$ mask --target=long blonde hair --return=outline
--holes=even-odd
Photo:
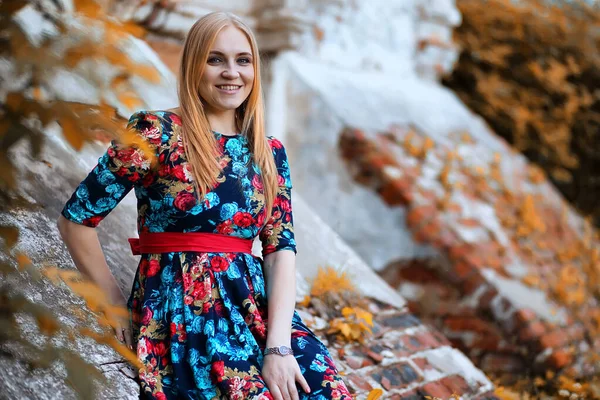
[[[260,169],[264,187],[266,222],[269,218],[278,187],[277,172],[272,151],[265,134],[264,121],[264,103],[262,93],[260,70],[260,59],[256,40],[250,28],[238,17],[233,14],[224,12],[214,12],[201,17],[191,28],[186,38],[181,61],[178,91],[182,121],[182,136],[186,155],[194,181],[194,185],[201,198],[214,186],[221,171],[218,161],[219,155],[216,139],[211,130],[199,93],[201,79],[211,47],[220,31],[227,26],[234,26],[245,34],[251,44],[254,73],[254,82],[249,96],[235,112],[237,129],[246,136],[256,164]]]

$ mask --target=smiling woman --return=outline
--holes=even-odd
[[[220,32],[211,48],[200,86],[200,95],[206,106],[207,113],[216,115],[221,113],[225,113],[240,106],[249,95],[252,89],[255,76],[252,60],[252,49],[246,35],[240,30],[233,26],[227,26]],[[238,133],[227,126],[220,127],[211,125],[213,129],[223,133]]]
[[[130,117],[129,125],[154,151],[159,164],[152,168],[147,154],[115,141],[75,191],[63,209],[58,228],[78,268],[106,291],[113,304],[125,304],[123,296],[107,266],[94,229],[134,187],[138,202],[138,239],[130,239],[133,253],[141,256],[128,304],[131,311],[131,323],[124,320],[116,330],[117,337],[131,345],[144,368],[140,369],[141,399],[282,399],[348,400],[352,399],[326,348],[295,312],[295,243],[293,225],[290,171],[285,149],[278,139],[265,136],[259,55],[253,34],[238,17],[225,13],[214,13],[201,18],[190,30],[183,51],[179,87],[180,107],[172,110],[137,112]],[[252,243],[258,236],[263,246],[263,259],[252,255]]]

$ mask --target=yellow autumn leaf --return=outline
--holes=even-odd
[[[383,390],[378,388],[370,391],[367,397],[367,400],[378,400],[383,394]]]

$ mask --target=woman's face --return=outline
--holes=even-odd
[[[243,32],[234,26],[227,26],[218,34],[208,56],[200,85],[200,95],[208,108],[208,112],[220,112],[237,109],[246,99],[249,95],[253,85],[254,77],[253,56],[251,46],[247,38]]]

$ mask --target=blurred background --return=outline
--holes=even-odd
[[[54,225],[62,206],[114,137],[122,135],[129,115],[137,111],[177,107],[176,81],[183,41],[193,22],[210,11],[230,11],[242,17],[255,31],[261,52],[266,106],[267,133],[282,140],[290,157],[298,241],[299,310],[330,346],[352,393],[358,398],[448,399],[453,395],[463,399],[600,399],[600,14],[597,1],[535,0],[201,0],[173,1],[13,0],[0,3],[0,235],[4,240],[0,260],[0,356],[8,367],[0,369],[0,399],[136,398],[135,374],[126,361],[130,356],[101,329],[107,310],[94,300],[97,293],[76,281],[73,265]],[[128,295],[137,261],[129,255],[126,238],[135,235],[136,201],[131,193],[98,230],[107,259],[123,290]]]

